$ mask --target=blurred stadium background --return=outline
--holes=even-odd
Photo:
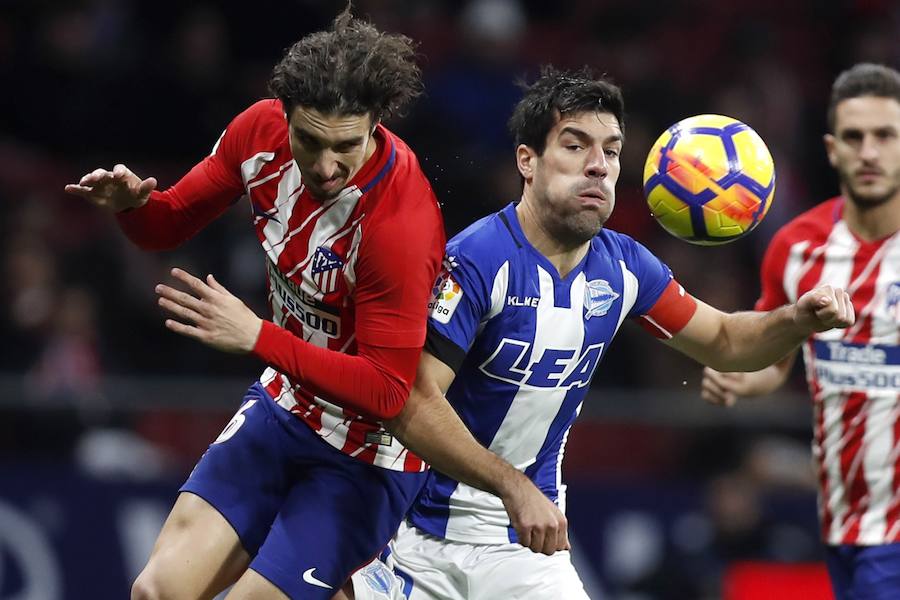
[[[165,331],[152,289],[174,265],[212,274],[261,313],[266,292],[262,256],[241,203],[201,235],[173,253],[145,254],[129,245],[109,217],[61,191],[88,170],[121,162],[167,186],[207,153],[230,118],[264,93],[268,73],[284,48],[304,34],[327,26],[344,3],[315,0],[181,3],[170,0],[6,0],[0,3],[0,255],[2,259],[0,343],[0,599],[126,598],[129,583],[143,564],[180,483],[262,368],[252,358],[221,355]],[[519,185],[505,123],[519,92],[512,82],[548,61],[564,67],[591,66],[624,86],[628,116],[618,203],[609,226],[637,237],[670,264],[679,280],[698,297],[725,310],[750,309],[758,293],[757,264],[773,231],[787,219],[837,191],[837,183],[820,146],[830,82],[840,70],[860,60],[900,65],[900,4],[886,0],[599,1],[479,0],[357,0],[355,13],[419,41],[427,93],[405,118],[389,123],[417,152],[442,202],[449,234],[517,197]],[[606,359],[569,441],[565,466],[578,567],[594,599],[649,600],[779,597],[748,589],[744,581],[762,581],[747,561],[786,564],[787,571],[769,570],[763,582],[785,577],[798,586],[789,598],[828,598],[814,563],[820,560],[809,449],[809,405],[799,372],[785,393],[728,410],[705,406],[699,398],[700,368],[627,324]],[[761,134],[774,154],[779,177],[775,204],[766,221],[749,237],[724,247],[696,248],[670,238],[651,220],[640,193],[643,158],[659,131],[680,118],[706,111],[744,120]]]

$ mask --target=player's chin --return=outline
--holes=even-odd
[[[575,217],[569,220],[569,231],[572,238],[583,242],[591,239],[599,233],[606,221],[609,215],[608,211],[583,211]]]
[[[336,198],[343,190],[343,188],[339,186],[332,189],[324,189],[321,187],[314,185],[309,185],[308,189],[311,196],[321,201],[326,201]]]
[[[886,203],[900,191],[900,186],[888,189],[888,186],[880,185],[861,185],[857,184],[852,187],[852,197],[856,204],[866,206],[877,206]]]

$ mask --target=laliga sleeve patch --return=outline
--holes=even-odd
[[[433,297],[428,306],[430,317],[436,321],[443,324],[447,324],[451,318],[461,298],[463,293],[462,289],[449,272],[444,271],[438,279],[432,291]]]
[[[684,328],[691,319],[696,311],[697,306],[694,298],[684,290],[684,288],[673,279],[669,283],[654,305],[647,313],[639,317],[638,322],[642,327],[656,337],[662,339],[670,339]]]

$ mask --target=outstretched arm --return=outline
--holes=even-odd
[[[163,250],[173,248],[190,238],[225,211],[243,193],[239,181],[213,176],[219,159],[213,155],[197,165],[172,187],[162,192],[156,190],[157,180],[152,177],[143,180],[122,164],[116,165],[112,171],[97,169],[81,178],[78,184],[68,184],[65,191],[86,199],[94,205],[114,213],[123,231],[136,245],[145,250]]]
[[[83,176],[79,181],[65,186],[65,191],[83,198],[95,205],[114,213],[125,234],[139,247],[146,250],[162,250],[175,247],[194,235],[233,204],[244,192],[240,166],[242,159],[242,145],[248,137],[247,132],[265,108],[258,103],[234,119],[211,153],[196,165],[173,186],[164,191],[157,191],[157,180],[152,177],[143,179],[122,164],[118,164],[111,170],[97,169]]]
[[[451,368],[425,350],[420,360],[417,377],[409,398],[398,416],[385,422],[386,427],[408,448],[429,463],[432,467],[454,479],[496,495],[502,500],[521,544],[535,551],[549,555],[558,550],[568,549],[567,520],[558,508],[520,471],[480,444],[469,431],[443,395],[455,377]]]
[[[767,312],[751,312],[725,313],[698,301],[696,313],[682,330],[666,342],[701,363],[719,371],[758,371],[782,359],[811,334],[833,328],[845,328],[855,323],[855,313],[848,294],[844,290],[823,286],[808,292],[799,298],[796,304],[789,305]]]

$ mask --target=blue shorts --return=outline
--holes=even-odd
[[[882,545],[870,546],[840,545],[827,547],[826,561],[836,600],[895,600],[900,598],[900,542]]]
[[[250,566],[292,598],[329,600],[351,575],[380,552],[397,529],[424,482],[426,473],[398,472],[366,464],[331,447],[301,421],[277,405],[258,382],[250,388],[239,412],[203,455],[181,490],[200,496],[218,510],[232,526],[252,559]]]

